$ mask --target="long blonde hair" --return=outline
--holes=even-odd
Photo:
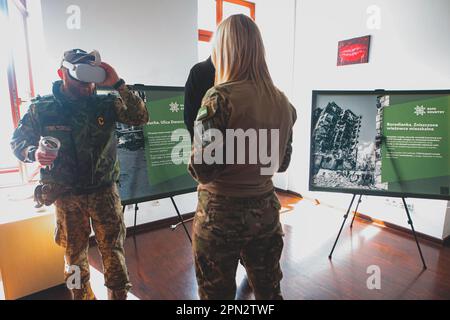
[[[230,16],[219,25],[215,34],[212,52],[212,61],[216,69],[216,73],[215,84],[217,85],[229,82],[248,80],[253,80],[256,86],[259,91],[268,93],[271,98],[275,97],[279,91],[274,85],[268,69],[265,57],[265,50],[260,31],[254,21],[248,17],[242,14]]]

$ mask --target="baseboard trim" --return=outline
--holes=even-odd
[[[377,224],[382,225],[390,229],[406,233],[412,236],[413,234],[411,229],[391,223],[381,220],[376,219],[364,214],[358,213],[356,217],[358,220],[358,218],[364,221]],[[436,243],[441,245],[445,245],[445,241],[450,241],[450,236],[445,239],[441,239],[416,231],[418,238]]]
[[[412,236],[412,230],[408,228],[404,227],[391,223],[382,220],[378,220],[364,214],[358,213],[357,217],[364,221],[377,224],[382,225],[390,229],[406,233]],[[445,239],[441,239],[416,231],[417,236],[422,239],[426,240],[445,246],[450,246],[450,236],[446,237]],[[292,195],[303,198],[300,194],[289,190],[285,190],[275,187],[276,191]]]
[[[178,216],[175,216],[167,218],[150,222],[135,226],[127,227],[127,237],[131,237],[138,234],[156,230],[164,228],[169,228],[173,225],[179,223],[180,221]],[[183,220],[187,220],[193,218],[196,212],[187,213],[182,215]],[[90,245],[95,247],[96,243],[95,236],[90,236]]]
[[[170,228],[171,226],[180,222],[178,216],[174,216],[164,219],[158,220],[143,224],[127,228],[127,237],[133,236],[137,234],[151,231],[164,228]],[[390,229],[398,231],[412,235],[412,231],[410,229],[394,224],[384,221],[375,219],[369,216],[364,214],[358,213],[356,218],[370,223],[374,223],[382,225]],[[430,236],[416,231],[417,236],[422,239],[426,240],[445,246],[450,246],[450,236],[446,237],[445,239],[441,239]],[[285,190],[278,188],[274,188],[278,192],[283,193],[295,196],[301,198],[303,198],[301,194],[289,190]],[[195,212],[182,214],[183,220],[188,220],[195,216]],[[94,235],[90,239],[90,245],[96,245]]]
[[[448,237],[444,238],[443,243],[444,246],[450,247],[450,236],[446,236]]]
[[[175,216],[163,219],[154,221],[139,225],[130,227],[127,227],[127,238],[138,234],[156,230],[164,228],[169,228],[173,225],[179,223],[180,221],[178,216]],[[276,192],[284,193],[298,197],[303,198],[301,194],[288,190],[284,190],[279,188],[275,188]],[[191,212],[182,215],[184,221],[193,218],[196,212]],[[95,246],[96,244],[95,237],[91,235],[90,240],[90,245]]]
[[[135,234],[151,231],[158,229],[166,228],[170,228],[171,226],[180,222],[180,220],[178,216],[175,216],[163,219],[154,221],[136,226],[136,230],[134,226],[132,227],[128,227],[127,230],[127,235],[131,237],[134,233]],[[183,220],[191,219],[194,216],[195,212],[190,212],[192,213],[187,213],[182,215]]]
[[[287,190],[275,187],[275,191],[278,192],[287,194],[295,196],[301,198],[303,198],[303,196],[299,193],[289,190]]]

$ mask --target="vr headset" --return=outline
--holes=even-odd
[[[61,65],[68,70],[70,76],[77,80],[82,82],[93,83],[101,83],[105,81],[106,77],[106,71],[100,66],[101,60],[98,51],[94,51],[88,54],[95,57],[94,61],[90,61],[82,63],[73,63],[63,60]]]

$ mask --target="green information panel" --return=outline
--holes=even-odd
[[[147,170],[150,183],[155,184],[162,183],[174,178],[186,175],[186,170],[189,157],[188,153],[178,154],[173,154],[173,150],[181,148],[186,150],[190,150],[190,138],[188,134],[184,139],[177,136],[173,137],[174,133],[179,132],[185,128],[183,119],[184,101],[184,95],[175,95],[168,98],[166,92],[152,92],[146,103],[151,117],[150,123],[144,127],[145,144],[146,144],[145,152],[147,163]],[[173,164],[182,160],[182,165]],[[173,156],[178,158],[174,161]],[[184,143],[188,145],[181,146]]]
[[[448,96],[431,99],[421,100],[392,105],[384,109],[383,124],[383,134],[386,142],[382,144],[382,182],[395,182],[446,176],[450,175],[449,148],[449,118],[448,114],[450,103]]]
[[[314,91],[311,127],[310,191],[331,191],[358,194],[441,199],[450,199],[450,90],[418,91],[380,91]]]
[[[132,88],[144,101],[149,112],[150,120],[146,125],[135,127],[117,123],[117,143],[121,174],[120,175],[119,187],[121,198],[123,204],[133,204],[195,191],[196,183],[187,171],[187,165],[190,154],[190,137],[183,120],[184,102],[184,87],[134,86]],[[106,90],[102,93],[111,93]]]

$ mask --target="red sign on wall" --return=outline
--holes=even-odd
[[[352,64],[366,63],[369,61],[369,57],[370,41],[371,37],[370,35],[361,37],[340,41],[338,44],[338,49],[337,66],[340,66]]]

